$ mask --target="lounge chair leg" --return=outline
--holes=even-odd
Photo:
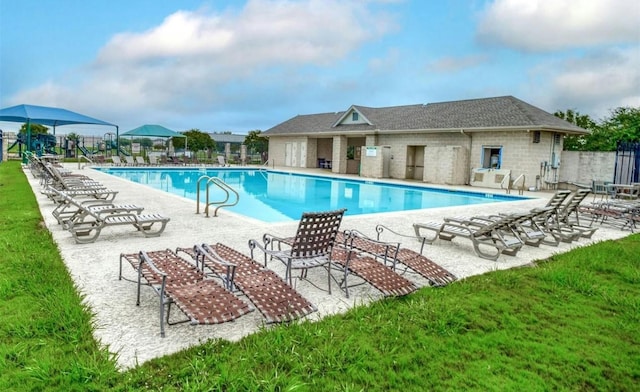
[[[162,290],[159,296],[160,298],[159,302],[160,306],[160,317],[161,337],[165,337],[164,316],[164,291]],[[167,311],[167,322],[169,315],[170,310],[169,308]],[[170,309],[170,304],[169,303],[169,307]]]
[[[496,249],[497,252],[494,254],[483,252],[480,248],[480,244],[474,242],[473,245],[475,251],[478,256],[482,258],[491,260],[496,261],[499,257],[501,255],[502,251],[501,249],[497,248]]]
[[[347,268],[344,268],[343,285],[344,283],[345,293],[346,297],[349,298],[349,288],[347,280],[348,274],[348,272]]]
[[[330,296],[331,294],[331,264],[329,263],[328,267],[327,265],[328,279],[328,292]]]
[[[71,233],[75,239],[76,243],[81,244],[92,243],[96,241],[100,234],[102,227],[98,226],[93,228],[78,230],[72,228]]]

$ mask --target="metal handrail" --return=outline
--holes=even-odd
[[[270,158],[265,161],[266,162],[262,165],[263,169],[264,167],[268,167],[269,162],[273,163],[272,164],[272,168],[275,168],[275,160],[272,158]]]
[[[86,160],[93,165],[95,162],[85,155],[78,155],[77,159],[78,165],[78,169],[81,169],[85,167],[83,165],[81,168],[81,159],[85,159]]]
[[[510,188],[517,189],[518,189],[518,193],[519,195],[523,195],[523,194],[525,187],[526,178],[524,173],[523,173],[514,180],[511,184]],[[520,179],[522,179],[522,185],[519,187],[516,186]]]
[[[501,189],[506,189],[506,193],[509,194],[511,189],[511,176],[512,175],[508,174],[506,175],[505,175],[500,183],[500,187]],[[507,183],[505,188],[505,182]]]
[[[526,179],[525,174],[520,174],[516,179],[512,181],[510,175],[506,175],[503,179],[500,184],[501,189],[505,189],[507,194],[510,194],[512,189],[518,189],[519,195],[522,195],[525,187],[525,183]],[[519,187],[515,186],[522,178],[522,185]],[[505,186],[505,182],[507,182],[507,184],[506,189]]]
[[[200,190],[202,181],[206,181],[205,188],[206,192],[205,199],[205,207],[204,211],[207,217],[209,217],[209,207],[212,205],[217,205],[214,211],[214,216],[217,216],[217,212],[220,208],[234,206],[239,202],[239,193],[221,179],[217,177],[212,177],[204,175],[199,178],[196,184],[197,189],[196,192],[196,201],[197,205],[196,210],[196,214],[200,214]],[[225,192],[226,196],[224,200],[211,202],[209,199],[210,194],[209,189],[211,184],[214,184]],[[235,195],[235,201],[228,203],[232,193]]]

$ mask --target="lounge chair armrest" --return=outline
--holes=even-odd
[[[265,248],[269,245],[272,250],[274,249],[274,245],[277,245],[279,250],[280,249],[282,244],[289,245],[290,247],[293,239],[291,238],[278,237],[268,233],[263,234],[263,243]]]
[[[406,234],[400,233],[389,228],[381,224],[378,224],[375,229],[377,233],[377,239],[380,240],[384,231],[389,232],[397,236],[414,240],[418,240],[421,244],[420,253],[422,253],[426,244],[430,244],[434,242],[437,236],[437,232],[434,237],[428,237],[420,233],[420,224],[414,224],[414,234]]]
[[[357,230],[345,230],[345,243],[344,245],[348,250],[367,253],[370,255],[384,259],[385,265],[387,260],[392,262],[396,259],[400,244],[399,242],[386,242],[371,238]]]
[[[353,229],[354,230],[345,230],[345,235],[350,236],[355,239],[355,238],[359,238],[372,244],[383,247],[390,248],[400,248],[400,242],[390,241],[383,241],[378,238],[374,239],[368,236],[357,230]]]
[[[194,251],[198,252],[204,255],[207,259],[216,263],[217,264],[227,267],[236,267],[236,264],[227,261],[221,256],[212,248],[207,244],[203,244],[201,245],[194,245]]]
[[[84,207],[100,206],[107,205],[112,205],[114,201],[102,199],[91,199],[87,200],[82,200],[78,203]]]
[[[223,280],[227,289],[232,290],[233,288],[235,276],[237,265],[233,263],[228,262],[213,249],[207,244],[197,245],[197,243],[194,247],[195,254],[203,257],[203,268],[205,263],[204,258],[209,262],[217,264],[222,266],[226,268],[226,276],[220,278],[224,279]]]
[[[469,235],[473,235],[473,231],[468,224],[464,223],[446,222],[445,221],[442,225],[441,231],[446,231],[448,227],[449,228],[458,229],[463,231]]]
[[[267,247],[269,243],[264,244],[266,245],[261,245],[259,241],[252,239],[248,240],[248,245],[250,250],[251,258],[255,260],[254,253],[254,251],[256,248],[263,252],[264,256],[264,265],[266,268],[267,264],[268,256],[274,254],[274,251],[267,248]]]
[[[406,234],[400,233],[391,229],[388,227],[381,224],[377,224],[375,228],[377,235],[377,240],[381,242],[382,233],[386,231],[392,234],[400,237],[413,239],[416,237],[415,234]]]
[[[478,217],[470,217],[466,219],[462,219],[455,221],[445,221],[445,225],[459,225],[464,226],[469,229],[480,229],[487,226],[492,225],[496,223],[496,221],[491,221],[491,220]]]
[[[163,285],[167,275],[164,272],[157,268],[153,262],[149,257],[145,251],[141,251],[139,252],[139,256],[140,262],[138,268],[139,273],[141,273],[143,263],[146,263],[151,270],[155,273],[161,276],[163,280]]]
[[[504,216],[497,215],[493,214],[490,215],[474,216],[469,219],[468,221],[469,221],[473,224],[491,224],[496,222],[494,221],[504,218]]]

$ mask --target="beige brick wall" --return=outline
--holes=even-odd
[[[295,144],[295,157],[296,167],[300,167],[313,168],[317,167],[317,163],[318,158],[323,158],[328,161],[334,160],[335,151],[339,151],[335,147],[333,137],[325,138],[289,137],[269,137],[269,157],[274,160],[275,166],[285,166],[286,152],[286,146],[288,143]],[[346,168],[346,140],[344,143],[344,165]]]
[[[482,167],[481,159],[483,148],[489,146],[502,147],[502,169],[511,170],[512,180],[524,173],[527,187],[540,185],[544,188],[547,182],[562,181],[560,174],[563,166],[562,137],[555,139],[553,132],[540,132],[540,143],[533,143],[534,132],[522,131],[494,131],[472,132],[463,132],[416,134],[412,133],[387,135],[383,134],[366,136],[364,140],[365,146],[389,146],[391,154],[389,177],[404,180],[407,176],[408,146],[423,146],[425,150],[423,179],[428,182],[448,184],[469,184],[472,169]],[[297,166],[308,167],[316,167],[318,157],[333,161],[333,172],[346,173],[346,149],[351,140],[343,136],[328,138],[284,137],[270,137],[269,142],[270,157],[274,159],[276,165],[285,166],[285,143],[306,143],[306,162],[300,162],[301,155],[296,158]],[[551,164],[554,154],[561,167],[553,168]],[[582,176],[596,176],[597,170],[593,169]],[[584,165],[590,158],[584,157],[579,165]],[[296,151],[300,155],[303,150],[299,145]],[[540,176],[540,183],[536,183],[536,176]],[[463,173],[464,180],[460,180],[460,173]],[[607,162],[608,168],[613,164]]]
[[[336,173],[345,174],[347,166],[347,158],[348,138],[345,136],[334,136],[333,139],[332,169],[332,172]]]
[[[465,147],[459,146],[436,146],[432,147],[426,147],[424,152],[425,156],[424,160],[425,166],[423,177],[423,181],[436,184],[459,185],[463,185],[467,183],[468,179],[468,151]]]
[[[564,151],[560,168],[559,179],[562,182],[571,182],[583,184],[591,184],[592,180],[607,181],[614,181],[616,152],[597,152],[575,151]]]
[[[383,153],[382,151],[383,147],[379,146],[366,146],[361,148],[361,167],[360,172],[362,177],[373,178],[383,178]],[[370,150],[369,155],[367,150]]]
[[[289,143],[293,144],[291,161],[295,163],[294,167],[315,167],[316,163],[317,151],[315,140],[310,144],[307,137],[271,137],[269,140],[269,158],[273,159],[275,166],[285,166],[286,154],[286,145]],[[313,161],[313,165],[309,166],[310,161]]]
[[[545,186],[545,180],[550,181],[557,180],[558,170],[550,167],[553,153],[561,160],[562,148],[562,138],[559,139],[559,143],[555,144],[553,133],[549,132],[540,132],[540,143],[533,143],[534,132],[519,131],[511,132],[485,132],[472,134],[472,144],[470,158],[470,166],[471,170],[482,167],[481,159],[484,146],[502,146],[502,169],[511,170],[511,176],[514,180],[524,173],[526,181],[525,185],[529,187],[536,186],[536,176],[541,176],[541,185]],[[546,161],[547,165],[541,169],[541,163]]]
[[[459,146],[468,146],[468,137],[460,133],[440,133],[436,134],[405,134],[379,135],[378,140],[378,145],[390,145],[392,158],[391,157],[390,178],[405,179],[407,170],[407,146],[419,146],[432,147],[456,145]],[[425,160],[425,164],[424,173],[430,170]]]

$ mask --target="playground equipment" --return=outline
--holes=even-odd
[[[56,138],[54,135],[46,134],[31,134],[31,141],[27,141],[27,137],[25,134],[19,133],[14,143],[7,148],[10,150],[17,144],[19,149],[20,154],[22,154],[23,145],[25,147],[25,151],[34,151],[37,156],[41,156],[43,153],[50,154],[57,154],[55,149],[56,145]]]
[[[119,146],[117,139],[117,135],[113,133],[105,133],[103,139],[105,154],[106,155],[110,156],[122,154],[123,155],[131,155],[123,146]],[[115,154],[114,152],[115,149]]]

